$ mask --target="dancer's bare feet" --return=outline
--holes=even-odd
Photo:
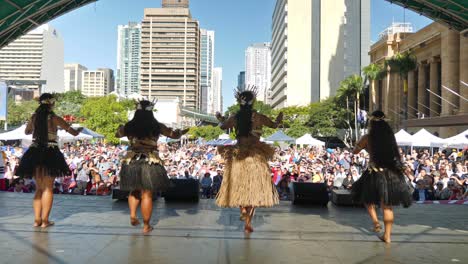
[[[381,227],[380,223],[376,222],[378,223],[374,223],[373,230],[372,228],[373,232],[377,233],[381,232]]]
[[[390,244],[391,242],[391,241],[390,237],[386,237],[385,235],[381,235],[383,236],[378,236],[378,237],[381,241],[387,243],[385,244]]]
[[[138,218],[132,218],[131,216],[130,221],[130,222],[132,226],[136,226],[140,225],[140,220],[139,222]]]
[[[242,207],[241,210],[240,219],[241,221],[245,221],[248,216],[248,213],[246,208],[244,207]]]
[[[247,234],[249,234],[253,232],[254,231],[252,227],[253,226],[247,225],[244,227],[244,232]]]
[[[41,227],[42,223],[42,220],[35,220],[33,226],[34,227]]]
[[[143,229],[143,234],[147,235],[152,232],[154,228],[152,227],[154,226],[149,225],[145,225]]]
[[[42,221],[42,225],[41,226],[42,228],[46,228],[54,225],[56,223],[52,221]]]

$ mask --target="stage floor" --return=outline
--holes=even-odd
[[[56,221],[56,225],[45,230],[32,228],[33,218],[31,204],[32,195],[0,192],[0,263],[192,263],[196,264],[225,263],[347,263],[468,263],[468,205],[414,205],[409,209],[397,208],[392,245],[385,245],[369,230],[371,223],[363,208],[337,207],[330,203],[327,208],[291,206],[289,202],[283,202],[277,207],[257,210],[254,222],[255,232],[248,238],[243,235],[238,209],[219,209],[212,200],[202,200],[197,204],[166,204],[163,199],[156,201],[153,222],[155,229],[149,236],[140,235],[141,227],[136,228],[129,226],[128,209],[126,202],[116,202],[107,197],[56,195],[51,219]]]

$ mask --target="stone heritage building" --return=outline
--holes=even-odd
[[[385,36],[372,46],[370,51],[371,63],[383,64],[386,59],[399,52],[411,51],[417,58],[417,69],[408,73],[408,120],[405,120],[404,108],[403,80],[398,74],[388,72],[382,80],[375,81],[375,87],[371,88],[369,99],[369,110],[381,109],[388,115],[395,128],[406,128],[410,131],[415,131],[424,128],[443,137],[449,137],[468,129],[468,33],[455,31],[438,23],[433,23],[414,33],[407,33],[401,32]]]

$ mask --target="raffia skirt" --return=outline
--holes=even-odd
[[[156,152],[144,153],[137,153],[129,151],[122,161],[122,165],[119,176],[120,176],[120,189],[126,191],[142,190],[159,191],[164,191],[169,187],[170,183],[167,173],[160,158]]]
[[[36,174],[38,168],[43,169],[43,176],[55,177],[59,177],[68,176],[72,174],[67,163],[66,162],[62,153],[55,142],[50,142],[49,144],[44,146],[33,143],[26,152],[25,152],[20,161],[19,166],[16,171],[16,175],[25,178],[32,178]]]
[[[389,206],[395,206],[402,205],[405,207],[409,207],[412,202],[412,196],[410,192],[410,189],[406,182],[403,174],[391,169],[374,170],[369,168],[363,174],[352,186],[352,196],[354,201],[362,202],[364,204],[370,204],[379,205],[382,203]]]
[[[222,184],[216,198],[216,204],[221,207],[245,207],[249,206],[260,207],[271,207],[279,203],[278,193],[271,179],[271,171],[267,162],[274,154],[274,149],[265,143],[259,142],[250,144],[231,146],[222,146],[218,147],[218,152],[222,155],[225,160],[225,166]]]

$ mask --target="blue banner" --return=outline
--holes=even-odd
[[[4,81],[0,81],[0,120],[6,120],[7,116],[7,97],[8,89],[6,84]]]

